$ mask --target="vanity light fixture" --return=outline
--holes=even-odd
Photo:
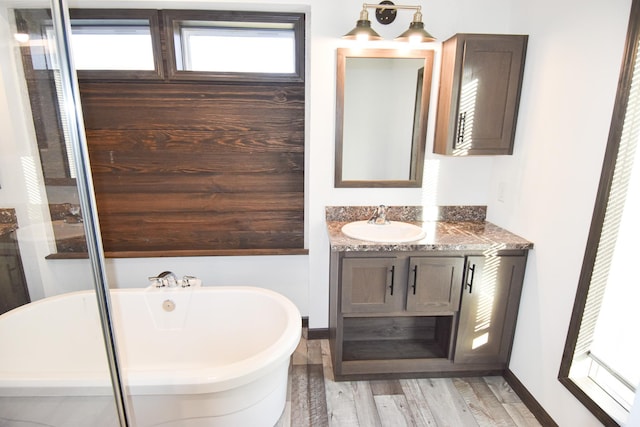
[[[429,42],[437,40],[424,29],[424,24],[422,20],[421,6],[403,5],[396,5],[392,2],[388,0],[384,0],[379,4],[372,4],[364,3],[360,16],[355,28],[343,36],[344,39],[357,40],[381,40],[382,38],[376,31],[371,28],[371,22],[369,19],[367,9],[376,8],[376,18],[379,23],[386,25],[391,23],[395,20],[398,9],[407,9],[416,11],[410,24],[408,29],[395,39],[397,41],[408,42]]]

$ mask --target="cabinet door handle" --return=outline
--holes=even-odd
[[[395,270],[395,266],[392,266],[390,271],[391,273],[391,280],[389,288],[390,288],[390,295],[393,295],[394,289],[394,282]]]
[[[417,276],[418,266],[416,265],[413,270],[414,275],[412,288],[414,296],[416,294],[417,280]]]
[[[458,131],[456,143],[456,146],[459,146],[463,144],[464,140],[465,129],[466,121],[466,112],[463,112],[459,114],[458,123]]]
[[[476,267],[475,264],[470,264],[468,267],[467,275],[465,283],[465,289],[469,288],[468,289],[468,293],[472,293],[473,282],[474,278],[475,270]]]

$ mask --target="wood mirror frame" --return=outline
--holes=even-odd
[[[335,187],[415,187],[421,187],[422,181],[434,52],[429,50],[363,49],[338,48],[337,54],[336,126],[335,147]],[[398,163],[404,171],[402,177],[354,176],[354,164],[349,162],[349,151],[379,153],[380,159],[358,158],[358,166],[377,171],[395,155],[402,153],[402,164]],[[360,75],[366,77],[357,82],[363,91],[353,94],[353,70],[347,88],[348,66],[354,63],[353,59],[369,59],[384,65],[383,79],[376,75],[379,71],[366,69],[368,62],[362,60]],[[383,111],[380,105],[365,99],[373,95],[378,98],[385,94],[383,104],[389,111]],[[383,140],[374,148],[374,142],[367,134],[384,135]],[[357,96],[357,114],[362,120],[352,120],[354,100]],[[384,132],[378,131],[374,124],[381,124]],[[397,93],[405,93],[404,97],[394,99]],[[359,137],[363,139],[354,142],[354,131]],[[369,150],[359,150],[364,146],[373,148]],[[404,132],[405,137],[396,137]],[[407,86],[412,92],[408,96]],[[393,137],[384,139],[388,134]],[[398,124],[398,118],[404,122]],[[399,116],[395,121],[393,115]]]

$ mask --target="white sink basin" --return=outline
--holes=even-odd
[[[398,243],[409,242],[423,239],[426,235],[425,231],[420,227],[412,224],[402,222],[392,221],[388,224],[379,225],[377,224],[370,224],[366,221],[356,221],[344,225],[341,230],[346,236],[361,240],[386,243]]]

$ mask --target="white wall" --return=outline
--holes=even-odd
[[[631,0],[615,2],[566,0],[562,1],[543,0],[536,2],[516,2],[511,19],[511,31],[530,34],[515,152],[511,158],[495,158],[488,212],[489,219],[533,241],[536,245],[529,258],[510,368],[542,405],[561,426],[586,426],[599,424],[558,381],[557,377],[585,249],[609,128],[629,16]],[[504,203],[496,201],[499,186],[504,186]],[[592,37],[595,27],[599,36]]]
[[[587,0],[539,0],[432,0],[422,3],[426,28],[441,41],[458,32],[520,33],[530,35],[514,156],[477,158],[449,158],[428,153],[423,189],[333,189],[336,48],[354,44],[339,38],[354,26],[363,2],[359,0],[283,0],[245,6],[250,9],[293,9],[308,11],[307,128],[306,209],[308,256],[286,257],[225,257],[107,260],[108,277],[114,286],[141,286],[147,276],[169,268],[180,274],[198,274],[211,284],[262,284],[287,294],[309,318],[311,329],[328,327],[328,285],[329,251],[324,219],[325,205],[488,204],[488,219],[533,241],[536,247],[530,254],[511,364],[511,369],[560,426],[596,426],[599,422],[556,380],[589,226],[609,126],[631,1]],[[385,29],[373,22],[383,37],[391,38],[403,31],[411,17],[408,11],[401,12],[395,23]],[[80,2],[71,5],[156,7],[160,1],[132,2]],[[199,2],[179,3],[180,7],[245,7],[240,1],[228,0],[215,3]],[[48,261],[56,266],[49,270],[59,283],[76,261]],[[433,115],[427,139],[427,153],[431,151],[433,140]],[[0,204],[5,205],[7,192],[4,178]],[[436,70],[439,64],[439,42],[428,47],[436,50]],[[0,106],[12,104],[0,94]],[[375,46],[392,47],[392,43],[384,42]],[[164,2],[165,7],[176,7],[176,3]],[[2,153],[7,149],[3,140]]]

